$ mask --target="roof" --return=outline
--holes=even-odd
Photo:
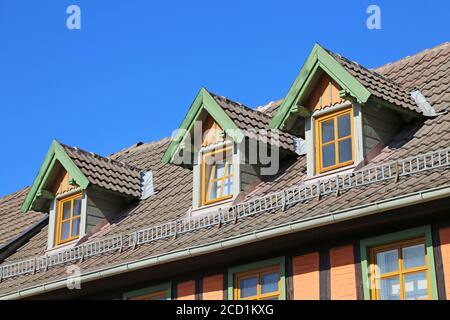
[[[211,92],[209,92],[217,103],[221,106],[228,115],[244,133],[244,134],[250,138],[255,138],[266,143],[268,140],[271,144],[275,144],[286,150],[295,151],[295,146],[292,135],[276,129],[270,129],[269,125],[271,120],[271,115],[262,112],[256,109],[252,109],[240,103],[231,100],[225,97],[217,95]],[[277,134],[279,138],[279,143],[270,139],[275,134]],[[263,134],[266,130],[267,135]]]
[[[450,42],[446,42],[431,49],[428,49],[414,55],[402,59],[396,62],[385,65],[375,69],[375,71],[389,78],[405,88],[409,91],[419,88],[424,95],[437,112],[443,111],[450,106],[450,93],[448,89],[450,81]]]
[[[398,181],[392,177],[372,183],[325,194],[320,197],[310,198],[288,204],[283,212],[280,207],[255,214],[240,216],[237,223],[224,223],[220,226],[199,228],[194,231],[142,243],[134,248],[128,246],[121,250],[113,250],[76,262],[84,272],[95,270],[164,254],[228,239],[294,222],[310,220],[324,215],[362,207],[378,202],[438,188],[450,187],[450,161],[441,166],[431,167],[429,169],[400,175]],[[192,201],[192,171],[170,163],[164,164],[160,161],[170,142],[169,138],[156,142],[136,145],[107,158],[147,171],[152,170],[156,194],[147,199],[138,201],[125,210],[124,214],[90,238],[88,242],[128,234],[165,223],[188,218]],[[396,160],[450,147],[450,113],[443,113],[434,118],[409,124],[388,146],[363,169],[376,165],[387,165]],[[249,193],[244,201],[251,201],[257,197],[271,195],[278,191],[302,185],[305,175],[305,157],[292,155],[286,161],[284,166],[278,175],[264,180]],[[5,279],[0,282],[0,296],[9,293],[59,279],[65,279],[67,275],[64,264],[53,266],[46,271],[24,274]],[[47,228],[45,227],[26,244],[7,259],[6,264],[44,254],[47,240]],[[440,90],[430,90],[427,98],[436,101],[450,94],[450,88],[447,77],[440,77],[441,81],[448,81],[443,85],[439,85]],[[450,47],[445,46],[446,53],[439,55],[447,57],[435,71],[428,75],[432,81],[437,73],[441,74],[448,68]],[[420,62],[410,63],[408,58],[401,62],[402,73],[409,74],[414,72],[408,68],[421,68]],[[259,117],[261,113],[254,113],[246,109],[238,112],[248,112],[250,117]],[[450,104],[444,101],[441,105],[441,110],[447,109]],[[420,61],[428,62],[426,51]],[[387,67],[385,76],[390,75]],[[394,67],[391,71],[398,75]],[[13,210],[5,214],[15,214]],[[407,83],[403,83],[403,87],[408,87]],[[436,54],[431,50],[428,54]]]
[[[300,105],[305,98],[309,95],[310,88],[314,85],[316,77],[325,71],[341,88],[339,94],[342,97],[350,97],[361,104],[366,104],[368,101],[379,100],[378,102],[398,110],[400,112],[406,112],[412,117],[418,117],[428,116],[428,113],[424,113],[421,108],[411,96],[412,92],[407,90],[391,79],[348,59],[321,46],[316,44],[306,60],[278,110],[274,115],[270,125],[271,128],[277,128],[285,130],[290,130],[286,126],[291,116],[295,117],[300,116],[309,116],[311,111]]]
[[[103,188],[107,190],[134,197],[140,197],[141,193],[141,180],[142,170],[128,164],[109,158],[103,157],[94,153],[85,151],[81,149],[61,144],[67,154],[86,177],[89,180],[90,184]]]
[[[248,107],[244,105],[213,93],[202,87],[194,101],[191,105],[184,119],[164,154],[162,161],[166,163],[173,161],[183,148],[183,144],[187,141],[194,126],[194,122],[201,118],[202,112],[206,112],[211,115],[224,132],[235,141],[240,143],[243,138],[248,138],[293,152],[295,152],[296,148],[294,138],[289,134],[276,129],[271,129],[269,126],[271,120],[270,116],[259,111]]]
[[[36,212],[30,212],[29,214],[25,214],[20,211],[20,208],[30,188],[25,188],[21,190],[4,197],[0,199],[0,230],[1,228],[0,237],[0,249],[19,235],[40,221],[47,216],[47,214]]]
[[[327,49],[324,49],[330,54],[352,75],[366,88],[369,90],[372,95],[395,106],[411,111],[422,114],[422,110],[417,105],[411,96],[411,91],[409,91],[391,79],[384,76],[373,70],[368,69],[355,62],[351,61],[346,58]]]

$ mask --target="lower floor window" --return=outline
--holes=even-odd
[[[240,300],[277,300],[281,299],[280,272],[279,266],[237,274],[235,277],[235,289],[234,298]]]
[[[412,240],[378,247],[371,248],[371,266],[372,298],[382,300],[404,300],[431,299],[431,293],[430,276],[428,268],[428,260],[425,239],[416,239]]]
[[[167,300],[167,292],[165,291],[162,291],[158,292],[132,297],[131,297],[127,300]]]
[[[123,296],[125,300],[171,300],[171,288],[172,284],[169,282],[150,287],[139,289],[133,291],[125,292]]]

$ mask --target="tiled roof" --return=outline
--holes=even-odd
[[[262,106],[257,107],[256,110],[257,110],[266,114],[270,116],[271,117],[273,117],[276,112],[281,105],[283,101],[283,99],[280,99],[276,101],[272,101]]]
[[[86,259],[78,264],[83,272],[120,264],[234,237],[270,227],[275,227],[291,222],[299,221],[400,196],[438,187],[450,186],[450,169],[448,166],[401,177],[397,181],[391,179],[342,191],[337,194],[329,194],[319,199],[311,199],[287,207],[285,211],[269,212],[274,214],[258,214],[250,216],[237,223],[225,224],[219,228],[215,227],[202,229],[174,237],[162,239],[121,252],[116,251]],[[108,158],[139,168],[144,171],[152,170],[156,194],[147,199],[135,203],[125,210],[124,214],[89,240],[123,234],[189,216],[192,200],[192,171],[172,164],[162,164],[160,160],[169,143],[169,138],[158,142],[135,145]],[[450,147],[450,113],[445,113],[427,121],[413,123],[406,128],[370,164],[402,158],[433,150]],[[277,176],[268,178],[262,182],[248,195],[247,199],[271,193],[301,183],[305,177],[306,158],[302,156],[297,157],[291,156]],[[65,266],[56,266],[47,271],[4,279],[0,284],[0,295],[58,279],[65,279],[67,275]],[[47,226],[17,252],[7,259],[7,263],[25,258],[43,254],[46,246],[47,236]],[[401,62],[402,74],[411,74],[421,67],[420,63],[410,63],[408,59],[418,58],[414,56]],[[448,97],[450,93],[449,80],[445,77],[440,77],[444,84],[434,87],[440,87],[439,92],[429,89],[440,97]],[[447,67],[448,57],[441,67],[436,66],[433,73],[424,75],[430,78],[421,80],[425,86]],[[239,118],[242,112],[248,112],[249,117],[258,117],[260,114],[241,108],[236,112],[235,119]],[[431,64],[426,55],[419,60]],[[442,110],[448,108],[448,102],[440,105]],[[234,110],[235,105],[227,102],[227,107]],[[408,83],[401,83],[405,88],[409,88]],[[437,99],[433,94],[427,98]],[[437,54],[432,49],[428,54]],[[389,64],[385,71],[389,74]],[[230,119],[233,112],[229,109]],[[246,126],[253,125],[249,121]]]
[[[98,256],[87,258],[83,261],[77,263],[83,272],[93,271],[101,267],[113,266],[196,246],[227,239],[259,230],[283,225],[358,206],[384,200],[450,184],[450,171],[448,167],[418,173],[412,176],[400,178],[398,182],[390,180],[343,191],[337,196],[333,193],[325,196],[320,199],[312,199],[287,207],[285,211],[277,210],[246,217],[237,223],[224,224],[219,228],[215,227],[201,229],[197,231],[155,241],[139,246],[134,249],[126,248],[121,252],[115,251]],[[113,224],[102,233],[95,236],[91,241],[99,237],[106,237],[133,231],[186,216],[190,206],[192,193],[188,170],[172,165],[162,165],[161,169],[166,172],[163,181],[168,183],[166,187],[160,190],[155,196],[143,201],[124,218]],[[44,271],[3,280],[0,284],[0,295],[7,292],[44,283],[50,280],[65,279],[67,275],[65,265],[59,265]],[[7,263],[28,257],[36,256],[44,253],[47,232],[46,227],[16,254],[7,259]],[[146,150],[136,150],[141,156],[145,154],[150,155],[156,152],[161,156],[165,146],[162,144],[153,146],[146,146]],[[288,170],[286,176],[281,177],[281,180],[287,181],[296,175],[294,170]],[[264,193],[272,192],[284,187],[282,184],[275,184],[271,187],[266,189]],[[177,170],[177,174],[169,175],[163,167],[167,167],[168,171]],[[134,153],[130,151],[128,157],[131,161]],[[154,173],[158,170],[153,168]]]
[[[342,66],[362,84],[365,88],[369,90],[372,95],[394,105],[417,113],[422,114],[422,110],[420,109],[412,98],[410,92],[392,80],[372,70],[366,68],[355,62],[353,62],[342,56],[331,51],[327,50]]]
[[[223,109],[239,128],[243,130],[246,135],[251,138],[256,138],[260,139],[264,142],[267,142],[266,138],[270,138],[275,132],[279,138],[279,146],[286,150],[295,151],[295,145],[292,136],[285,132],[278,130],[274,130],[269,128],[271,117],[270,115],[248,107],[240,103],[231,100],[225,97],[216,95],[216,94],[209,92],[214,99]],[[264,131],[266,131],[266,135]]]
[[[385,65],[374,70],[389,78],[410,91],[419,88],[424,96],[428,99],[431,105],[439,112],[444,110],[450,107],[450,93],[449,89],[450,77],[450,42],[446,42],[431,49],[426,50],[412,56],[407,57],[396,62]]]
[[[23,202],[30,188],[26,188],[16,192],[0,199],[0,240],[0,248],[20,234],[47,216],[46,214],[37,212],[22,213],[20,209]]]
[[[75,164],[83,173],[89,181],[92,184],[108,190],[116,192],[133,197],[140,197],[141,193],[141,170],[128,164],[126,164],[110,159],[76,148],[61,144],[65,151]]]

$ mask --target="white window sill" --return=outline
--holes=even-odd
[[[331,178],[341,174],[345,174],[353,172],[357,165],[353,164],[351,165],[333,170],[320,174],[310,177],[306,177],[304,181],[305,184],[313,184],[319,180],[321,180],[325,178]]]
[[[47,249],[46,254],[56,254],[61,251],[75,247],[77,243],[80,239],[81,237],[78,238],[73,240],[69,242],[54,246],[53,248]]]
[[[235,197],[215,203],[210,204],[202,206],[197,208],[193,208],[190,213],[190,216],[196,216],[205,214],[213,211],[217,211],[219,208],[222,209],[226,209],[230,207],[235,199]]]

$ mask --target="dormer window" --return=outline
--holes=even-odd
[[[316,131],[317,135],[316,150],[316,167],[317,173],[321,173],[350,165],[354,163],[353,131],[353,118],[352,109],[350,108],[320,117],[316,121]]]
[[[229,199],[233,197],[233,145],[208,152],[203,153],[202,158],[202,205],[205,205]]]
[[[225,209],[232,205],[233,201],[253,188],[261,181],[263,175],[274,175],[278,172],[280,158],[295,154],[297,146],[292,136],[279,130],[268,130],[269,116],[257,110],[252,109],[223,97],[213,94],[202,88],[190,108],[179,129],[175,133],[172,140],[162,158],[162,162],[176,164],[192,170],[192,209],[186,214],[193,215],[202,215],[220,209]]]
[[[58,205],[56,231],[56,244],[58,245],[69,242],[73,240],[78,239],[80,235],[80,230],[82,207],[82,194],[80,193],[58,201]]]
[[[48,212],[49,217],[48,228],[47,251],[58,250],[63,247],[77,245],[79,239],[99,231],[104,224],[111,223],[119,215],[130,202],[142,197],[148,197],[153,189],[151,185],[151,174],[142,171],[134,167],[113,159],[107,158],[53,141],[51,146],[35,180],[21,208],[24,213],[32,210],[44,212]]]

